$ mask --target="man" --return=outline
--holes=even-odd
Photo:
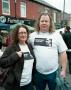
[[[66,26],[65,31],[64,35],[63,33],[62,35],[65,42],[68,48],[67,53],[69,64],[69,72],[71,75],[71,36],[70,27],[68,26]]]
[[[62,67],[60,74],[63,78],[64,78],[66,74],[67,58],[66,52],[67,48],[66,45],[63,40],[61,35],[59,33],[55,32],[54,26],[51,18],[48,13],[42,13],[39,18],[38,21],[37,27],[37,31],[33,32],[35,33],[30,34],[29,42],[32,44],[34,53],[36,58],[36,68],[34,80],[36,88],[36,90],[45,90],[46,86],[47,83],[48,85],[49,90],[55,90],[56,84],[56,72],[59,66],[58,61],[58,52],[60,56],[60,59]]]

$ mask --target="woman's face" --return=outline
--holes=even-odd
[[[19,44],[20,43],[25,43],[25,42],[27,39],[27,32],[25,28],[21,27],[20,26],[18,33]]]
[[[42,15],[40,19],[39,25],[40,29],[40,31],[44,32],[49,31],[50,23],[50,19],[48,15]]]

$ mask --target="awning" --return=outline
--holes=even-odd
[[[8,24],[0,23],[0,29],[10,30],[10,25]]]
[[[36,29],[35,28],[25,24],[22,24],[28,27],[26,28],[28,28],[30,32],[32,32]],[[10,29],[14,29],[17,25],[21,25],[21,23],[17,23],[19,24],[10,25]]]

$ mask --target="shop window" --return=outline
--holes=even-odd
[[[8,15],[10,15],[10,0],[2,0],[2,13]]]

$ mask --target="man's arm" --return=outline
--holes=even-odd
[[[65,77],[66,75],[67,63],[67,56],[66,51],[62,52],[61,52],[59,56],[60,56],[60,60],[61,68],[61,73],[60,73],[62,77]]]

